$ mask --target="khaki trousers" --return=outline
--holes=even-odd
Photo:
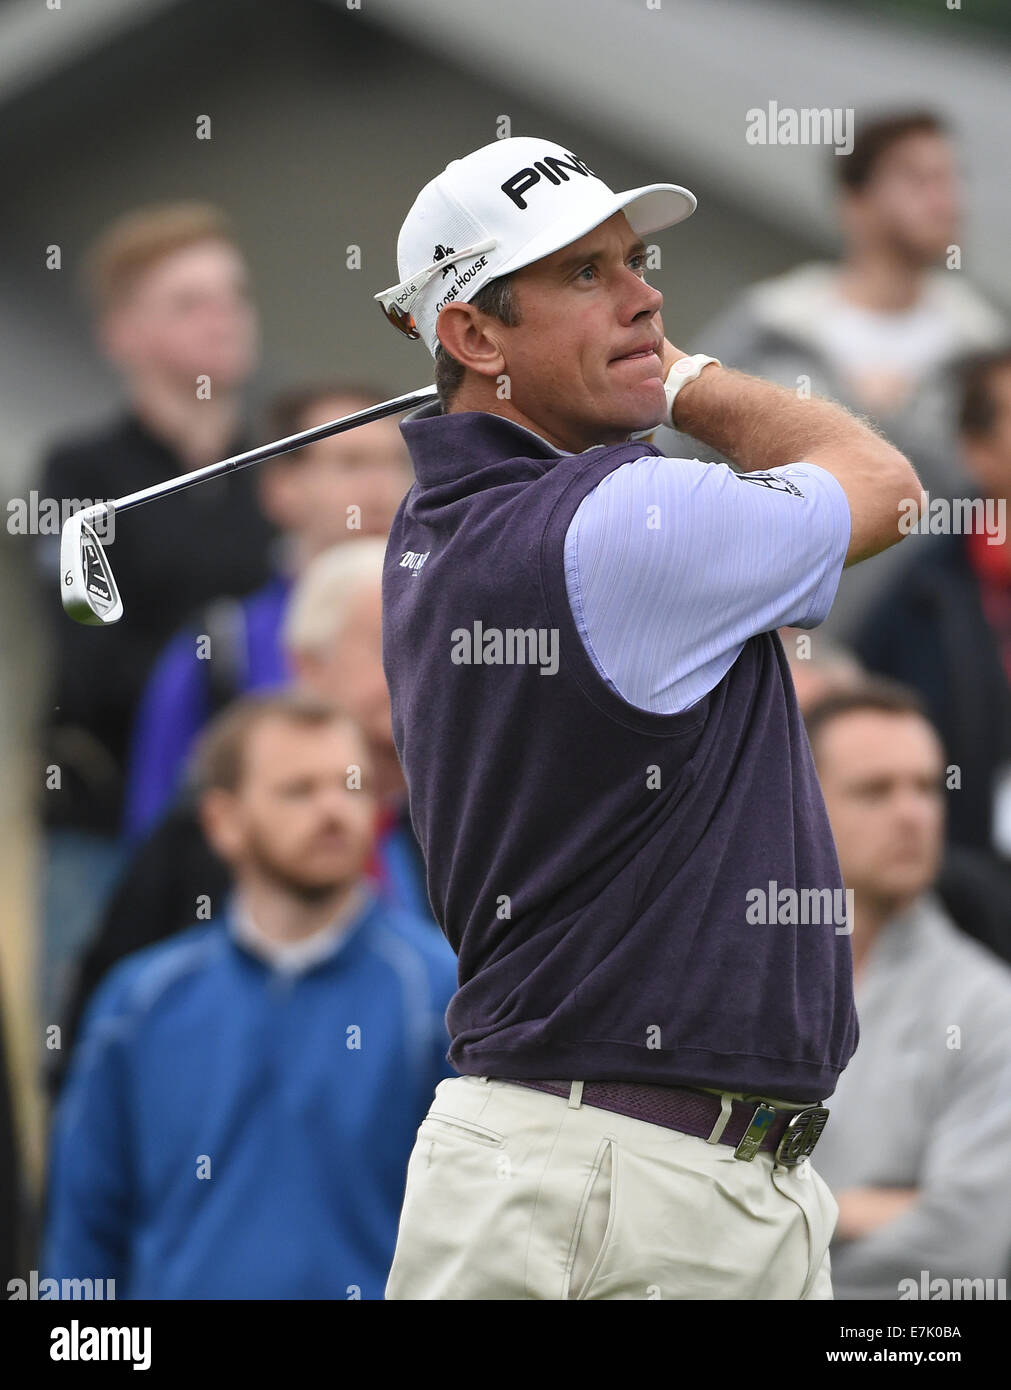
[[[461,1076],[440,1081],[411,1153],[396,1250],[385,1293],[387,1300],[557,1300],[580,1299],[782,1300],[832,1299],[828,1247],[839,1211],[834,1197],[807,1159],[792,1169],[776,1165],[772,1153],[759,1152],[751,1162],[735,1159],[732,1148],[580,1103],[581,1083],[574,1082],[568,1099],[493,1078]]]

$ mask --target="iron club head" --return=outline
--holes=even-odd
[[[434,401],[439,393],[434,385],[417,390],[223,460],[193,470],[110,501],[96,503],[73,514],[63,525],[61,541],[61,595],[64,609],[71,618],[86,625],[108,625],[120,620],[124,610],[112,570],[96,527],[131,508],[167,496],[326,438]]]
[[[62,605],[66,613],[75,620],[85,625],[107,625],[117,622],[123,614],[123,607],[110,563],[94,527],[111,517],[111,504],[103,503],[79,511],[68,517],[62,529],[60,559]]]

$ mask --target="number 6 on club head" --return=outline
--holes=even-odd
[[[123,606],[108,558],[94,527],[109,517],[111,509],[107,503],[79,510],[67,519],[62,529],[60,559],[62,605],[67,614],[80,623],[90,625],[107,625],[117,622],[123,614]]]
[[[85,507],[68,518],[63,527],[61,541],[61,595],[64,609],[71,618],[86,625],[107,625],[117,622],[123,614],[123,607],[107,556],[95,528],[98,523],[105,522],[134,507],[179,492],[207,481],[395,414],[434,402],[438,394],[434,384],[354,413],[161,482],[119,498]]]

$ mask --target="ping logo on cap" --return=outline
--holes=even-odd
[[[532,166],[522,168],[507,179],[501,186],[502,190],[520,210],[527,210],[528,205],[523,195],[544,179],[556,186],[569,180],[568,170],[583,177],[597,177],[595,173],[585,162],[571,152],[567,152],[567,160],[547,153],[543,160],[535,160]]]

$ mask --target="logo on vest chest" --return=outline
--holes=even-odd
[[[400,562],[400,567],[412,570],[416,576],[431,553],[430,551],[420,553],[409,551],[405,551],[402,555]]]

